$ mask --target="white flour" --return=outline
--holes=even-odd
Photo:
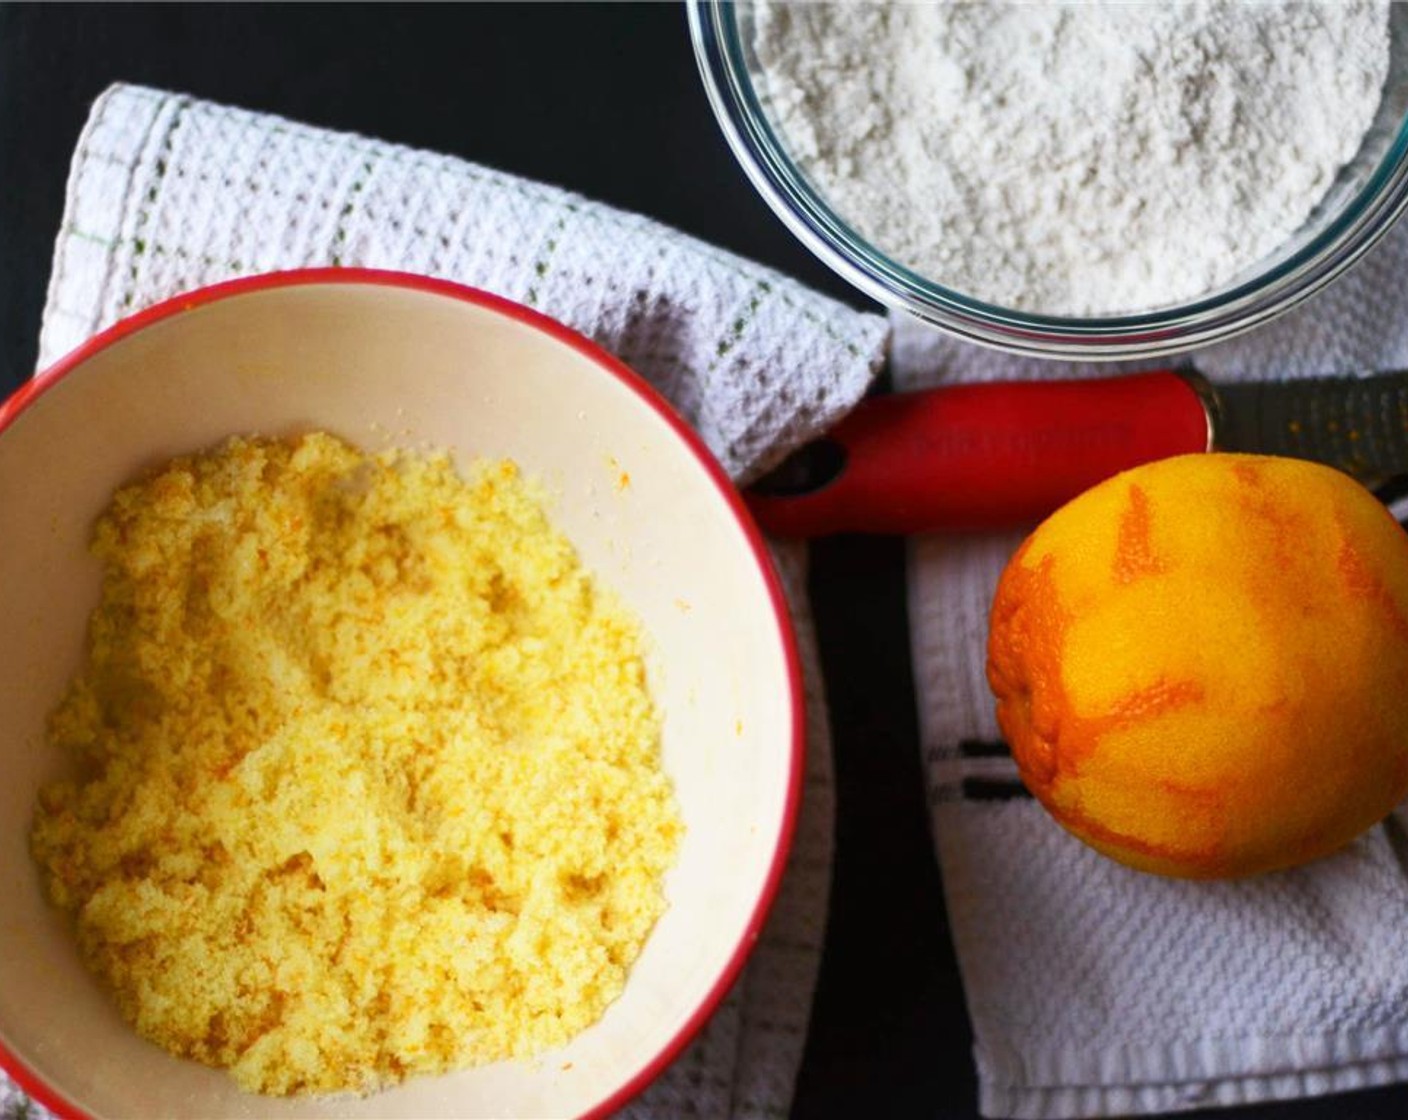
[[[1377,110],[1389,60],[1388,3],[942,4],[795,4],[758,0],[753,35],[762,88],[790,151],[839,213],[867,239],[922,275],[980,299],[1029,311],[1081,315],[1148,309],[1202,295],[1276,248],[1300,226],[1358,147]]]

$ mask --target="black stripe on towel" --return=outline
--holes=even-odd
[[[999,780],[980,778],[967,778],[961,782],[961,796],[963,800],[978,802],[1021,800],[1032,800],[1032,795],[1019,780]]]
[[[1031,795],[1024,785],[1016,778],[967,777],[955,782],[946,782],[933,786],[929,793],[931,804],[950,803],[958,801],[985,802],[1030,799]],[[963,759],[998,759],[1010,757],[1010,750],[1003,740],[966,739],[959,742],[956,749],[929,748],[929,761],[950,760],[956,757]]]
[[[1005,757],[1011,754],[1007,745],[1003,740],[988,740],[966,739],[961,741],[958,748],[961,756],[971,758]]]
[[[933,786],[929,791],[930,805],[948,804],[962,801],[979,803],[1032,800],[1032,795],[1020,781],[1016,779],[966,778],[957,783],[946,783]]]

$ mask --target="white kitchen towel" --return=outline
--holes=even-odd
[[[909,551],[909,602],[924,765],[949,914],[974,1030],[982,1112],[987,1116],[1048,1118],[1146,1113],[1308,1096],[1408,1080],[1408,814],[1403,810],[1337,855],[1300,869],[1235,883],[1163,881],[1113,864],[1065,833],[1025,794],[997,726],[984,674],[987,611],[999,574],[1023,532],[914,540]],[[1389,236],[1356,270],[1298,311],[1252,334],[1193,355],[1196,366],[1216,381],[1408,368],[1408,225]],[[897,321],[892,351],[896,382],[908,390],[956,381],[1093,376],[1112,368],[1017,359],[954,341],[911,321]]]
[[[435,275],[484,288],[539,309],[591,337],[653,382],[693,422],[730,474],[744,481],[828,426],[861,396],[881,362],[889,325],[809,291],[795,282],[639,216],[626,214],[567,192],[457,160],[138,87],[116,86],[95,102],[74,157],[41,334],[41,367],[126,314],[180,292],[239,275],[305,266],[369,266]],[[791,546],[775,552],[792,603],[807,684],[809,748],[802,813],[782,890],[753,959],[728,999],[694,1043],[625,1114],[639,1120],[682,1117],[772,1119],[787,1114],[808,1021],[829,893],[833,805],[828,727],[805,590],[805,553]],[[12,1088],[0,1080],[0,1117],[18,1109]]]

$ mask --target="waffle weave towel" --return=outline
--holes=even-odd
[[[925,770],[949,913],[974,1029],[982,1111],[986,1116],[1047,1118],[1144,1113],[1316,1095],[1408,1079],[1408,812],[1403,809],[1345,851],[1305,868],[1241,882],[1207,884],[1159,880],[1115,865],[1065,834],[1022,789],[998,729],[983,673],[987,609],[1001,569],[1023,533],[967,539],[934,537],[913,542],[909,552],[910,615]],[[1408,227],[1399,227],[1359,268],[1300,310],[1253,334],[1194,355],[1195,365],[1215,381],[1408,368]],[[1009,358],[953,341],[914,324],[896,323],[893,360],[897,382],[907,389],[955,381],[1091,376],[1112,369]]]
[[[827,427],[862,395],[879,365],[889,328],[883,318],[855,312],[778,275],[641,217],[620,212],[566,192],[456,160],[142,88],[117,85],[96,101],[75,153],[42,328],[40,358],[44,366],[114,320],[181,291],[239,275],[305,266],[356,265],[431,274],[480,287],[540,309],[592,338],[653,382],[690,419],[731,474],[744,481]],[[774,1118],[786,1114],[803,1045],[823,933],[830,874],[833,804],[828,730],[805,592],[805,554],[789,547],[775,553],[793,605],[808,686],[809,758],[803,809],[787,877],[755,956],[729,998],[687,1052],[625,1113],[632,1117]],[[18,1098],[0,1074],[0,1117],[19,1109]]]

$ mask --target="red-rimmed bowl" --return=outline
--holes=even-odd
[[[132,317],[91,341],[0,405],[0,773],[0,1062],[37,1099],[62,1114],[94,1116],[323,1117],[581,1116],[606,1114],[644,1087],[680,1050],[720,1001],[755,941],[786,861],[799,795],[803,742],[801,683],[788,615],[766,551],[732,487],[690,430],[653,391],[613,358],[557,323],[497,297],[425,278],[367,271],[321,270],[268,275],[203,289]],[[688,831],[666,886],[669,903],[617,1000],[596,1025],[539,1061],[506,1063],[408,1082],[369,1097],[270,1099],[243,1094],[226,1074],[169,1056],[130,1029],[79,959],[65,919],[46,903],[27,843],[36,792],[62,765],[43,739],[44,720],[82,659],[86,617],[98,598],[98,567],[86,550],[92,523],[116,486],[144,467],[240,433],[279,435],[315,428],[333,431],[368,448],[434,446],[464,457],[510,457],[552,494],[551,514],[590,568],[638,614],[651,639],[651,687],[664,716],[663,751]]]

